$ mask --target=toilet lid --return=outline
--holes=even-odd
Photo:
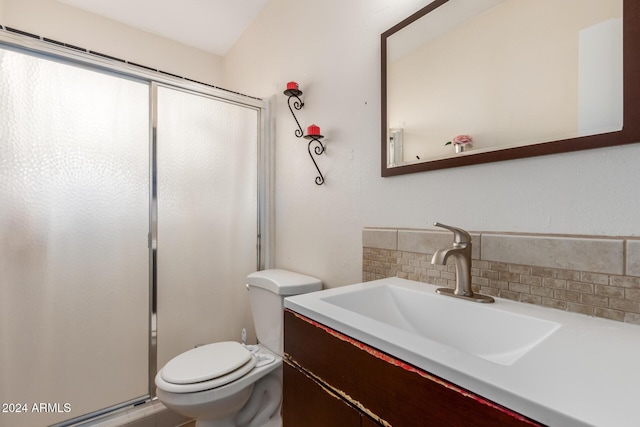
[[[161,372],[162,379],[169,383],[178,384],[190,384],[203,382],[224,376],[234,371],[247,364],[252,358],[252,353],[239,343],[230,341],[228,342],[220,342],[206,345],[192,349],[176,357],[167,363]]]

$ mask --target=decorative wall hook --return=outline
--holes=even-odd
[[[309,140],[308,147],[308,151],[311,158],[317,170],[319,175],[315,179],[315,183],[318,185],[322,185],[324,182],[324,178],[315,160],[311,148],[311,146],[315,141],[316,145],[314,148],[315,155],[321,155],[326,151],[326,147],[322,144],[321,139],[325,138],[320,133],[320,127],[312,123],[307,129],[307,135],[304,136],[305,139]]]
[[[295,115],[293,108],[297,110],[301,110],[305,103],[299,98],[303,93],[299,88],[298,83],[292,81],[287,83],[287,88],[283,93],[288,96],[288,105],[291,112],[298,127],[295,131],[296,137],[303,137],[303,131],[298,120]],[[292,98],[294,98],[293,107],[292,106]]]

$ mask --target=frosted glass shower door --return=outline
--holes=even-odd
[[[24,405],[19,411],[0,412],[0,426],[42,426],[77,417],[148,394],[149,298],[149,251],[147,242],[149,227],[149,88],[147,84],[7,50],[0,49],[0,402]]]
[[[223,340],[239,340],[242,326],[249,323],[245,282],[246,275],[257,268],[258,198],[258,111],[252,108],[165,87],[158,87],[157,169],[157,196],[158,228],[157,235],[158,367],[162,367],[171,358],[199,344]]]

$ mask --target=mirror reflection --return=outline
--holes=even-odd
[[[457,156],[464,156],[500,149],[622,130],[623,99],[622,0],[450,0],[387,38],[387,166],[392,167]],[[454,137],[469,135],[470,144],[456,145]]]

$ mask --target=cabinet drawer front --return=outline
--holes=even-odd
[[[283,427],[327,427],[331,426],[352,427],[361,427],[361,416],[359,412],[314,380],[306,375],[300,370],[293,367],[285,362],[283,372],[284,383],[288,385],[284,388],[283,403]]]
[[[285,357],[305,370],[351,403],[388,425],[402,427],[453,426],[542,426],[503,407],[378,351],[291,311],[285,309]]]

